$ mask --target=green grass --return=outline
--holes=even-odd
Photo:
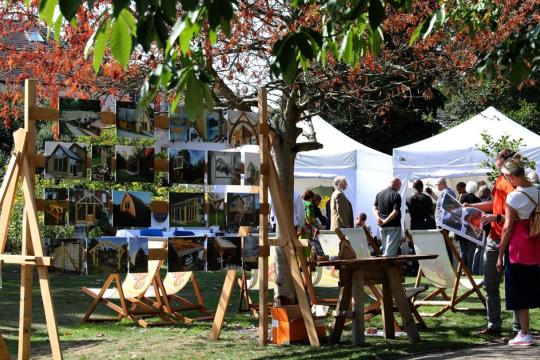
[[[63,352],[66,359],[99,359],[103,358],[134,359],[232,359],[246,358],[259,359],[272,357],[277,359],[302,358],[384,358],[404,356],[411,354],[463,348],[488,342],[487,338],[475,337],[474,332],[486,324],[484,312],[469,314],[449,312],[438,318],[425,318],[429,329],[421,332],[422,343],[413,345],[405,339],[387,340],[380,338],[368,338],[365,346],[356,348],[349,345],[351,337],[350,325],[345,328],[342,346],[324,345],[315,350],[307,344],[280,347],[272,345],[261,347],[257,345],[258,321],[249,313],[237,313],[238,292],[236,288],[226,319],[226,323],[221,334],[221,340],[217,342],[208,341],[211,323],[201,323],[193,325],[178,324],[173,326],[142,329],[125,320],[117,323],[81,324],[80,320],[91,300],[80,291],[81,286],[100,287],[104,280],[96,276],[79,276],[60,274],[51,274],[51,281]],[[4,288],[0,290],[0,330],[12,355],[17,352],[19,295],[19,270],[15,267],[6,267],[4,271]],[[33,296],[32,354],[36,358],[49,358],[50,351],[43,314],[38,282],[35,278]],[[212,310],[216,307],[224,278],[225,272],[201,273],[196,274],[207,306]],[[326,297],[337,295],[337,289],[316,289],[320,295]],[[531,314],[532,328],[539,329],[538,310],[533,310]],[[503,311],[505,330],[509,331],[511,312]],[[379,315],[365,325],[381,328],[381,319]],[[193,299],[192,289],[189,284],[183,292],[186,297]],[[473,300],[463,304],[471,306],[478,305],[478,301]],[[257,299],[258,293],[252,292],[252,299]],[[97,315],[106,315],[102,308]],[[406,278],[409,284],[414,281],[410,278]]]

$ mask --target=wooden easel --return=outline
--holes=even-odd
[[[259,304],[266,304],[268,300],[268,258],[269,254],[268,233],[268,217],[269,213],[268,196],[268,189],[272,196],[276,217],[280,231],[281,241],[280,246],[284,246],[286,250],[286,256],[290,266],[293,283],[311,345],[315,347],[319,347],[319,342],[299,265],[301,265],[304,276],[310,276],[302,249],[302,245],[298,242],[295,228],[292,219],[292,213],[287,204],[275,166],[270,154],[271,139],[267,122],[267,93],[265,88],[259,90],[258,104],[259,112],[259,140],[261,176],[259,190],[260,198],[259,267],[260,279]],[[226,311],[228,307],[233,289],[237,279],[237,272],[230,269],[227,273],[210,336],[210,340],[218,340],[221,331]],[[259,313],[259,345],[267,345],[268,337],[268,306],[260,306]]]
[[[35,182],[34,178],[35,168],[36,130],[34,121],[41,120],[56,120],[58,116],[58,110],[37,107],[36,84],[34,80],[25,80],[24,128],[14,131],[15,149],[11,159],[0,190],[0,204],[2,211],[0,215],[0,260],[8,264],[17,264],[21,267],[18,359],[30,359],[30,353],[32,310],[32,293],[33,269],[37,269],[44,308],[44,312],[50,341],[53,359],[62,359],[56,320],[52,299],[48,268],[52,263],[52,258],[43,256],[43,247],[38,222],[35,194]],[[8,231],[19,179],[22,183],[24,199],[22,246],[22,255],[5,255]]]

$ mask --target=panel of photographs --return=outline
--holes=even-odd
[[[168,114],[169,120],[168,139],[172,142],[201,142],[231,144],[231,146],[250,145],[258,144],[257,113],[230,110],[225,113],[222,111],[206,112],[198,119],[189,119],[184,107],[179,105],[173,112],[156,111],[154,104],[145,109],[138,109],[137,102],[115,101],[115,126],[102,123],[102,108],[100,100],[95,100],[60,98],[59,103],[59,136],[65,140],[80,136],[98,137],[107,128],[115,128],[117,137],[136,139],[152,139],[156,135],[155,118],[157,114]],[[109,104],[106,108],[112,108],[114,104]],[[164,110],[168,110],[166,105]]]
[[[122,273],[148,273],[149,251],[156,243],[154,238],[143,237],[127,238],[114,236],[117,228],[218,227],[233,234],[241,226],[258,226],[260,208],[258,194],[237,192],[195,192],[169,193],[169,208],[167,213],[153,213],[151,209],[152,193],[142,191],[119,191],[57,188],[47,188],[45,192],[45,206],[44,223],[49,226],[73,226],[84,229],[85,236],[72,239],[45,239],[46,254],[55,258],[54,267],[62,271],[93,274]],[[153,107],[140,111],[135,102],[116,101],[116,127],[102,123],[101,104],[99,100],[88,100],[61,98],[59,102],[59,135],[64,142],[46,142],[44,179],[89,179],[93,181],[122,183],[137,182],[153,182],[155,153],[153,147],[127,146],[89,145],[76,142],[77,136],[100,136],[104,129],[115,127],[117,137],[136,139],[153,139],[165,137],[154,128],[154,117],[159,113]],[[168,185],[235,185],[258,186],[260,172],[259,155],[255,153],[244,153],[229,151],[208,151],[182,147],[182,143],[220,143],[234,146],[258,144],[257,113],[231,111],[206,113],[199,119],[190,120],[181,105],[169,115],[168,146]],[[163,263],[171,272],[188,271],[211,271],[242,268],[251,269],[257,267],[258,237],[246,237],[242,245],[240,237],[175,237],[166,238],[168,256]]]
[[[172,273],[190,271],[253,270],[258,268],[259,242],[259,237],[255,235],[243,237],[195,236],[174,236],[165,238],[157,237],[125,237],[103,236],[94,238],[78,239],[45,239],[45,254],[54,258],[53,269],[58,271],[92,275],[104,275],[114,273],[146,273],[163,268]],[[152,249],[165,247],[167,256],[159,257],[151,257]]]
[[[46,141],[45,146],[45,156],[44,179],[88,179],[88,171],[92,181],[125,183],[130,182],[153,182],[155,173],[154,162],[154,147],[127,146],[123,145],[110,146]],[[168,185],[180,184],[193,185],[238,185],[257,186],[259,181],[260,169],[259,153],[243,153],[235,151],[211,151],[179,148],[168,148]],[[113,172],[113,157],[116,161]]]

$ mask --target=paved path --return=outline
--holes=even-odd
[[[408,359],[421,360],[449,359],[456,360],[501,359],[524,360],[540,359],[540,336],[535,336],[536,344],[533,346],[526,347],[522,346],[508,346],[504,341],[495,341],[489,344],[463,350],[428,354],[420,356],[409,357]]]

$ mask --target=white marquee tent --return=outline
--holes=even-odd
[[[540,136],[513,121],[493,107],[490,107],[466,121],[446,131],[427,139],[409,145],[394,149],[392,161],[393,165],[393,174],[401,179],[404,184],[419,179],[444,177],[455,178],[459,177],[482,176],[486,174],[488,170],[480,167],[480,163],[488,158],[476,146],[483,144],[481,133],[486,132],[496,140],[504,135],[508,135],[515,140],[521,138],[524,145],[520,152],[527,157],[540,165]],[[403,186],[402,195],[405,201],[406,193],[408,186]]]
[[[295,164],[295,191],[302,192],[307,188],[312,188],[318,186],[332,186],[332,181],[335,176],[346,176],[349,186],[345,193],[352,204],[355,217],[361,212],[365,212],[368,216],[368,223],[375,229],[375,223],[372,213],[373,202],[376,194],[390,183],[392,175],[392,165],[390,156],[370,148],[352,139],[335,128],[319,116],[315,116],[311,119],[318,143],[322,144],[323,148],[318,150],[298,153]],[[308,141],[302,134],[297,142]],[[303,127],[308,125],[299,124]]]

